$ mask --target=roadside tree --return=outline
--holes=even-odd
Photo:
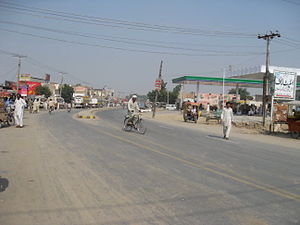
[[[250,97],[250,93],[249,93],[246,88],[238,88],[238,94],[240,95],[240,99],[242,100],[246,100],[249,99],[249,100],[253,99],[251,95]],[[228,93],[229,94],[236,94],[236,90],[237,89],[233,88],[229,90]]]
[[[69,86],[71,85],[64,84],[64,86],[62,88],[61,92],[61,96],[65,101],[67,103],[71,103],[74,91],[73,87]]]
[[[51,96],[52,95],[51,91],[48,86],[39,86],[35,88],[35,91],[36,95],[43,95],[47,98]]]

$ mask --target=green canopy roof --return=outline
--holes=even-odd
[[[181,76],[183,77],[176,78],[172,80],[173,83],[178,84],[194,84],[205,85],[218,86],[222,86],[223,84],[223,78],[215,77],[185,76]],[[224,81],[224,85],[227,86],[231,86],[236,87],[237,83],[239,87],[258,88],[262,88],[263,86],[263,81],[261,80],[244,79],[232,78],[225,78]],[[300,83],[297,83],[297,87],[300,87]]]

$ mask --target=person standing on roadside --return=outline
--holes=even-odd
[[[207,103],[207,108],[206,109],[207,113],[210,113],[210,105],[211,104]]]
[[[233,113],[231,106],[229,102],[228,103],[227,101],[226,106],[223,110],[221,115],[221,119],[223,124],[223,132],[224,136],[223,138],[227,140],[229,139],[229,135],[231,130],[232,123],[234,122]]]
[[[14,115],[17,129],[18,128],[23,128],[23,118],[24,108],[26,107],[26,103],[24,99],[23,98],[22,99],[20,94],[17,94],[17,97],[14,104],[15,108]]]

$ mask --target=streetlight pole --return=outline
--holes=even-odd
[[[225,98],[225,67],[223,70],[223,86],[222,84],[223,88],[222,92],[223,91],[222,95],[223,97],[223,103],[222,108],[224,108]]]
[[[263,102],[262,106],[263,120],[263,126],[265,126],[266,112],[266,106],[268,90],[268,82],[270,78],[269,71],[269,55],[270,39],[271,41],[274,37],[278,37],[282,36],[280,35],[277,30],[276,33],[270,32],[270,34],[266,34],[262,36],[260,35],[258,35],[258,39],[263,39],[267,41],[266,50],[266,69],[265,74],[263,78],[263,99],[262,97]]]
[[[64,78],[64,74],[68,74],[65,72],[58,72],[60,73],[62,78],[61,77],[61,82],[59,91],[59,95],[61,98],[62,86]]]
[[[152,118],[156,117],[155,116],[156,110],[156,104],[158,97],[158,93],[161,88],[162,82],[162,73],[161,75],[162,71],[162,67],[163,61],[161,60],[159,73],[158,80],[159,80],[161,81],[160,86],[160,88],[156,88],[156,92],[155,99],[153,107],[153,111]]]
[[[17,95],[19,92],[19,82],[20,78],[21,64],[21,59],[26,57],[28,56],[17,55],[15,55],[13,56],[18,58],[18,64],[17,79],[16,87],[17,91]]]

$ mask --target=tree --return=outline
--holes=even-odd
[[[64,86],[62,88],[61,92],[61,96],[65,101],[67,103],[71,103],[73,96],[74,91],[73,87],[70,86],[66,84],[64,84]]]
[[[238,94],[240,95],[240,99],[243,100],[249,99],[251,97],[249,92],[248,92],[246,88],[238,88]],[[236,94],[236,90],[237,89],[233,88],[229,90],[228,93],[229,94]]]
[[[169,100],[170,104],[175,104],[181,89],[181,85],[176,85],[178,86],[174,87],[172,92],[170,92],[169,96]]]
[[[158,91],[158,96],[157,101],[160,102],[167,102],[167,96],[169,93],[169,102],[170,104],[174,104],[175,103],[177,98],[180,91],[181,86],[179,85],[176,86],[173,90],[174,91],[167,91],[166,87],[167,83],[163,83],[160,91]],[[150,91],[152,92],[148,92],[147,96],[151,102],[153,102],[155,101],[156,91],[154,90]]]
[[[36,95],[43,95],[47,98],[51,96],[52,94],[52,93],[48,86],[39,86],[35,88],[35,91]]]

